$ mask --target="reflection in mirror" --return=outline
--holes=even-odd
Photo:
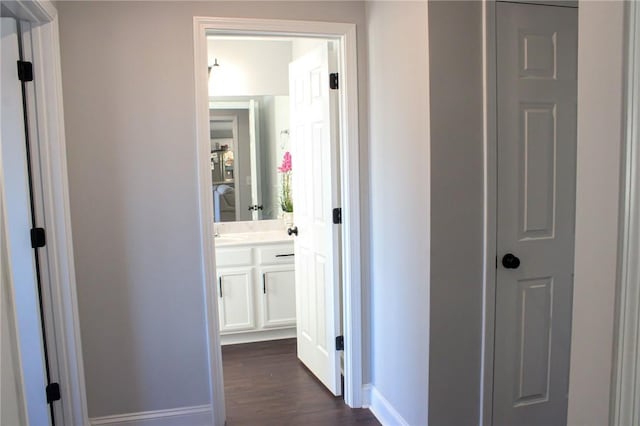
[[[286,183],[286,179],[280,168],[285,154],[289,149],[289,100],[288,96],[211,97],[210,106],[211,169],[215,222],[221,222],[275,219],[282,216],[282,188]]]
[[[238,117],[233,115],[210,115],[211,148],[211,168],[214,202],[214,217],[216,222],[234,221],[239,211],[239,199],[236,199],[236,193],[235,189],[237,186],[235,168],[235,151],[238,146]]]

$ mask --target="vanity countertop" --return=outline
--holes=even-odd
[[[240,233],[226,233],[215,237],[215,247],[223,247],[249,245],[267,244],[285,242],[293,242],[293,237],[288,235],[284,229],[280,231],[269,231]]]

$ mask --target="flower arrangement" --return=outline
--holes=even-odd
[[[281,165],[277,169],[282,175],[282,183],[280,201],[281,208],[283,212],[289,213],[293,212],[293,204],[291,186],[291,176],[292,168],[291,155],[289,151],[285,151]]]

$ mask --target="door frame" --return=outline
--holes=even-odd
[[[57,11],[52,2],[47,0],[9,2],[4,5],[16,18],[31,23],[29,41],[32,45],[34,84],[28,89],[35,93],[35,105],[30,105],[32,142],[32,156],[34,163],[40,165],[32,168],[34,175],[36,206],[39,212],[38,222],[46,225],[47,245],[41,249],[44,261],[42,271],[43,293],[50,303],[45,304],[44,316],[53,321],[53,327],[49,326],[47,333],[56,337],[48,349],[55,363],[52,367],[52,379],[59,381],[61,391],[60,410],[56,410],[56,424],[83,426],[89,424],[81,343],[72,240],[62,93],[59,30]]]
[[[206,161],[209,144],[208,111],[209,100],[207,78],[207,34],[288,36],[332,39],[337,41],[339,46],[339,72],[341,76],[339,95],[341,205],[343,212],[342,237],[342,259],[344,354],[344,400],[352,408],[362,407],[362,328],[360,204],[358,102],[356,24],[306,21],[203,17],[194,17],[194,54],[197,164],[199,188],[201,262],[206,310],[210,388],[214,425],[224,425],[225,418],[223,375],[215,284],[216,271],[215,260],[212,197]]]
[[[640,104],[638,100],[640,93],[640,7],[635,1],[625,4],[627,17],[625,32],[626,42],[626,65],[623,95],[625,96],[624,111],[623,159],[622,188],[620,210],[620,217],[618,285],[616,297],[616,327],[614,331],[614,366],[612,374],[612,389],[610,413],[610,425],[617,426],[632,424],[640,418],[640,371],[637,360],[640,356],[640,270],[636,261],[640,253],[640,185],[638,181],[640,177],[640,143],[638,139],[640,130]]]
[[[497,155],[498,151],[497,130],[497,50],[496,46],[497,40],[496,28],[497,20],[497,2],[536,4],[543,6],[578,8],[578,2],[572,0],[553,2],[542,0],[482,0],[482,26],[483,50],[482,54],[483,108],[483,284],[482,332],[481,351],[479,421],[480,426],[493,426],[494,355],[495,339],[495,322],[497,275],[497,225],[498,197]]]
[[[492,426],[493,410],[493,392],[495,328],[495,305],[497,270],[495,262],[497,258],[497,102],[497,75],[496,62],[497,58],[496,45],[496,0],[483,0],[483,18],[482,22],[483,42],[483,183],[483,293],[480,391],[481,398],[479,410],[480,426]]]

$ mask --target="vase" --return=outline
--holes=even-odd
[[[293,212],[283,212],[283,221],[286,228],[289,228],[293,226],[294,221]]]

